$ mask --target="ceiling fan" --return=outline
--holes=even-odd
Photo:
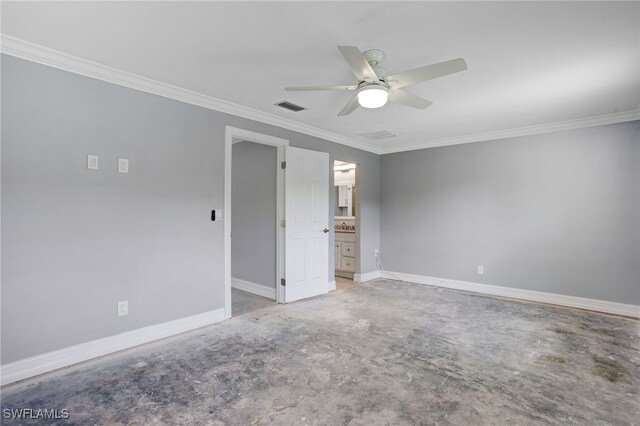
[[[361,52],[357,47],[349,46],[337,46],[340,52],[358,80],[358,85],[338,85],[286,87],[286,91],[310,91],[317,90],[356,91],[356,94],[338,114],[338,116],[348,115],[359,106],[367,108],[380,108],[388,101],[398,103],[419,109],[425,109],[433,103],[402,89],[404,87],[424,81],[466,70],[467,65],[464,59],[460,58],[425,66],[396,74],[388,75],[386,70],[379,66],[385,57],[384,51],[378,49],[374,49]]]

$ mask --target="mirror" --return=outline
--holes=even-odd
[[[345,218],[353,218],[356,214],[355,210],[356,200],[355,172],[356,164],[339,161],[334,161],[334,185],[335,190],[334,205],[334,216]]]

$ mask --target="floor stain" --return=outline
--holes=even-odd
[[[547,362],[560,364],[564,364],[568,361],[565,358],[552,355],[544,355],[540,357],[540,360]]]
[[[576,333],[568,329],[560,327],[552,327],[554,328],[550,328],[549,330],[554,332],[560,334],[568,336],[572,336],[576,334]]]
[[[594,355],[592,358],[595,364],[595,373],[599,376],[609,381],[610,382],[615,383],[619,381],[629,373],[617,362],[613,359]]]

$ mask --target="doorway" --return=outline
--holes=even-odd
[[[335,238],[334,245],[335,267],[334,275],[337,289],[343,289],[351,286],[355,283],[354,276],[357,270],[358,260],[357,234],[359,230],[356,225],[358,198],[358,188],[356,184],[357,164],[344,161],[334,161],[333,165],[334,181],[334,226]]]
[[[264,297],[273,295],[274,290],[265,290],[266,286],[256,283],[236,277],[235,284],[232,275],[232,240],[233,214],[232,203],[233,159],[234,145],[247,142],[276,148],[276,163],[272,166],[276,171],[275,197],[276,215],[270,227],[267,223],[263,224],[274,231],[271,235],[275,234],[275,270],[273,274],[273,280],[275,284],[275,302],[284,303],[284,291],[278,283],[283,274],[284,268],[284,230],[281,226],[281,221],[284,217],[283,207],[284,187],[284,171],[277,166],[284,161],[285,153],[285,147],[289,144],[288,140],[258,133],[243,129],[226,126],[225,131],[225,170],[224,193],[224,240],[224,302],[225,318],[230,318],[233,313],[232,302],[233,286],[236,294],[247,296],[239,290],[249,294],[249,290],[253,290],[253,295]],[[236,307],[245,313],[247,309],[252,309],[256,306],[254,298],[245,298],[244,303]],[[238,172],[242,173],[242,168],[238,167]],[[250,285],[255,283],[261,287]],[[260,294],[261,290],[266,293]]]
[[[274,225],[277,221],[277,173],[278,169],[277,150],[275,146],[248,141],[239,141],[232,144],[231,213],[231,234],[232,316],[240,315],[276,304],[277,272],[277,229]]]
[[[328,258],[330,250],[329,241],[329,190],[330,165],[328,153],[289,146],[288,140],[227,126],[225,132],[224,229],[224,305],[225,318],[232,317],[232,287],[238,290],[257,289],[253,282],[232,277],[232,229],[234,220],[232,204],[233,158],[233,145],[248,142],[276,147],[276,215],[271,227],[265,222],[264,227],[275,229],[276,256],[275,279],[275,302],[284,303],[327,293],[330,287]],[[238,170],[242,174],[242,167],[237,166]],[[262,291],[268,286],[259,286]]]

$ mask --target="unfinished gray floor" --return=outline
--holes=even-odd
[[[232,288],[232,315],[233,317],[245,314],[246,313],[258,310],[276,304],[275,300],[271,299],[234,288]]]
[[[205,424],[246,425],[255,424],[362,425],[403,424],[516,425],[545,424],[572,425],[636,425],[640,418],[640,364],[639,321],[537,304],[530,304],[384,280],[355,285],[322,297],[261,310],[177,337],[141,347],[2,389],[2,408],[69,408],[72,423],[111,424]]]

